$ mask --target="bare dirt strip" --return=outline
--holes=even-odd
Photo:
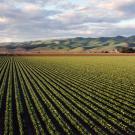
[[[17,53],[19,54],[0,54],[0,56],[135,56],[135,53],[46,53],[42,54],[34,53],[19,53],[21,54]]]

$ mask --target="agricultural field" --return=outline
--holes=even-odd
[[[1,56],[0,59],[0,135],[47,135],[135,135],[135,56],[61,56],[52,56],[48,57],[40,56]]]

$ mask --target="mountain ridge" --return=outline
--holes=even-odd
[[[115,37],[101,37],[97,38],[85,37],[81,37],[71,38],[61,39],[43,40],[32,41],[18,42],[0,43],[0,52],[5,52],[2,50],[6,50],[6,51],[11,53],[16,52],[33,52],[37,53],[54,52],[85,52],[89,53],[96,52],[116,52],[116,50],[123,48],[129,48],[134,50],[135,48],[135,36],[126,37],[122,36],[117,36]]]

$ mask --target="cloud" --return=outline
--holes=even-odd
[[[93,37],[102,36],[129,35],[134,34],[134,24],[135,13],[134,15],[135,9],[135,0],[102,0],[104,1],[98,0],[77,0],[79,1],[71,0],[14,0],[0,0],[0,39],[4,39],[0,41],[10,41],[6,39],[9,39],[15,41],[32,40],[52,38],[61,37],[67,37],[86,36]]]
[[[9,20],[8,19],[4,17],[0,17],[0,24],[5,24],[9,22]]]
[[[128,15],[129,16],[134,15],[135,17],[134,11],[135,13],[135,0],[108,0],[108,3],[106,0],[102,2],[97,6],[100,8],[104,8],[109,11],[116,12],[124,16],[124,15]]]
[[[104,1],[100,2],[102,3],[99,2],[98,7],[99,7],[112,10],[116,9],[120,7],[128,4],[129,3],[135,1],[133,0],[107,0],[109,1],[106,0]]]
[[[40,6],[30,3],[28,4],[27,2],[27,4],[23,6],[23,10],[27,12],[36,12],[40,10],[42,8]]]
[[[0,37],[0,42],[12,42],[12,38],[4,37],[5,38],[1,37],[3,38]]]
[[[122,21],[116,24],[117,27],[122,28],[128,28],[126,29],[131,28],[133,28],[134,30],[135,26],[135,18],[127,21],[126,19],[126,21]]]
[[[131,16],[135,16],[134,11],[135,13],[135,1],[133,0],[131,1],[126,4],[121,5],[117,8],[122,11],[126,14]]]

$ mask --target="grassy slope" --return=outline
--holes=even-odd
[[[59,40],[48,40],[44,41],[40,40],[38,41],[34,41],[18,43],[12,43],[6,44],[6,48],[8,49],[12,49],[13,50],[19,47],[20,48],[22,48],[28,51],[52,51],[50,50],[57,51],[72,51],[70,52],[90,51],[100,50],[101,51],[111,51],[115,49],[116,47],[121,46],[131,47],[135,47],[135,36],[130,37],[126,38],[128,37],[116,36],[118,37],[109,37],[91,38],[81,38],[83,37],[74,38]],[[4,45],[2,44],[0,44],[0,45]]]

